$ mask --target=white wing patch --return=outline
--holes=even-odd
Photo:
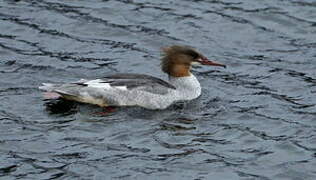
[[[117,87],[113,87],[121,90],[127,90],[127,87],[125,86],[115,86]]]
[[[107,90],[114,89],[127,90],[127,87],[125,86],[111,86],[110,83],[106,83],[100,79],[95,79],[97,80],[91,80],[84,83],[85,84],[89,86],[87,87],[99,88]]]
[[[91,80],[84,83],[84,84],[88,85],[88,87],[100,88],[105,89],[110,89],[112,88],[109,83],[105,83],[101,81],[103,80],[99,79],[95,79],[97,80]]]

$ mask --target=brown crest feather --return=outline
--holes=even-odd
[[[172,76],[179,77],[188,76],[190,75],[190,71],[191,63],[196,58],[201,57],[200,53],[196,52],[193,48],[185,46],[173,45],[175,46],[171,46],[162,48],[163,56],[161,60],[161,65],[162,71]]]

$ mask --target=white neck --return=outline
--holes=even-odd
[[[170,76],[169,78],[169,82],[176,87],[176,92],[177,96],[181,97],[181,99],[189,100],[197,98],[201,93],[201,87],[199,82],[196,77],[192,74],[190,72],[190,76],[180,77],[174,77]]]

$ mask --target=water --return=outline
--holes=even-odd
[[[130,0],[59,1],[55,0],[1,0],[0,5],[0,168],[0,179],[168,179],[316,179],[316,173],[316,14],[316,3],[311,0],[233,0],[176,0],[164,1]],[[200,98],[189,103],[181,103],[161,111],[151,111],[140,108],[121,108],[105,116],[99,114],[103,109],[95,106],[64,102],[49,103],[42,101],[40,91],[36,88],[43,82],[66,82],[84,78],[94,78],[119,72],[144,73],[166,78],[159,70],[160,47],[173,44],[183,44],[195,47],[208,57],[228,65],[227,69],[212,67],[201,67],[193,70],[204,88]]]

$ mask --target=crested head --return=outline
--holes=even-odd
[[[225,65],[217,63],[210,61],[204,56],[196,50],[193,47],[175,45],[171,46],[162,48],[163,54],[161,65],[162,67],[162,71],[166,73],[171,76],[178,77],[190,76],[190,69],[192,64],[200,64],[207,65],[222,66],[224,67]]]
[[[185,46],[173,45],[175,46],[171,46],[162,48],[163,54],[161,65],[162,67],[162,71],[172,76],[177,76],[175,77],[184,76],[189,76],[190,74],[190,69],[191,65],[194,61],[194,59],[196,59],[200,57],[202,57],[203,56],[194,49],[190,47]]]

